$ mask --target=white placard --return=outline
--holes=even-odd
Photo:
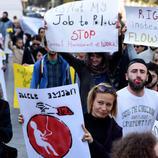
[[[26,33],[27,33],[31,35],[35,35],[38,34],[38,30],[40,27],[44,27],[44,22],[42,18],[27,17],[23,16],[20,20],[20,23],[22,28],[25,34]]]
[[[89,0],[85,1],[80,1],[67,3],[57,7],[53,8],[46,12],[44,19],[46,21],[47,25],[46,37],[47,39],[49,49],[54,51],[61,52],[114,52],[118,51],[118,31],[116,28],[116,23],[118,15],[118,10],[119,6],[118,1],[114,0]]]
[[[151,7],[126,7],[127,28],[127,33],[126,31],[124,43],[134,44],[141,45],[152,46],[157,47],[158,45],[158,23],[157,25],[158,18],[157,13],[157,8],[155,7],[149,8]]]
[[[43,89],[17,89],[17,91],[20,107],[21,114],[23,115],[24,119],[23,129],[24,135],[28,156],[30,158],[35,158],[40,156],[50,158],[82,158],[80,157],[90,158],[88,144],[81,140],[84,134],[80,124],[83,124],[83,117],[81,105],[78,88],[77,84],[73,84],[75,85],[71,85],[53,88]]]

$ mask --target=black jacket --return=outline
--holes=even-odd
[[[122,128],[119,126],[117,124],[114,119],[108,116],[106,118],[102,119],[96,118],[94,117],[90,114],[85,114],[84,116],[85,122],[85,126],[87,129],[91,134],[93,138],[93,143],[89,144],[91,156],[91,158],[110,158],[110,155],[112,144],[114,141],[122,137]]]
[[[0,142],[7,143],[11,140],[13,134],[12,130],[12,126],[11,122],[10,113],[9,105],[7,101],[0,99]]]
[[[11,147],[5,144],[6,143],[8,143],[11,139],[13,135],[12,128],[11,120],[10,116],[10,112],[9,103],[7,101],[0,99],[0,158],[17,158],[17,149],[13,147]]]
[[[69,63],[69,65],[73,67],[77,73],[79,77],[80,83],[80,93],[82,105],[83,113],[86,113],[87,111],[87,106],[86,108],[87,100],[88,92],[89,92],[91,88],[95,85],[94,81],[94,77],[90,69],[85,62],[80,60],[76,58],[72,55],[68,53],[61,53],[62,57]],[[108,82],[108,83],[110,82],[109,79],[108,75],[105,71],[104,75],[106,79],[105,78],[104,82]]]

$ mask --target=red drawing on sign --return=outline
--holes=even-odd
[[[36,107],[40,109],[41,111],[41,113],[50,114],[56,114],[60,116],[67,115],[73,115],[74,114],[72,110],[68,107],[67,106],[53,107],[50,105],[42,102],[38,102],[37,104],[36,102]]]
[[[27,130],[28,136],[30,143],[36,152],[43,156],[45,158],[61,158],[65,156],[69,151],[71,147],[72,143],[72,139],[70,131],[66,124],[57,118],[49,115],[44,115],[40,114],[32,117],[29,121],[27,126]]]

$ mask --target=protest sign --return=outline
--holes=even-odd
[[[158,43],[158,33],[157,35],[158,29],[157,20],[158,18],[157,13],[158,15],[157,8],[153,7],[152,8],[148,7],[126,7],[127,28],[127,33],[126,31],[124,43],[135,44],[139,45],[143,45],[157,47]]]
[[[20,20],[20,22],[22,29],[24,32],[25,33],[32,35],[34,35],[38,34],[38,30],[39,28],[44,26],[44,22],[42,18],[27,17],[23,16]]]
[[[20,111],[24,118],[23,130],[28,156],[30,158],[39,157],[39,156],[47,158],[90,158],[89,150],[87,142],[82,142],[83,133],[83,129],[81,128],[81,124],[83,124],[83,117],[78,87],[76,83],[72,85],[70,85],[52,88],[42,89],[17,89],[18,98],[20,105]]]
[[[139,6],[138,5],[152,6],[157,6],[158,5],[158,1],[156,0],[125,0],[125,3],[128,5],[132,5],[130,4],[135,5]]]
[[[19,105],[17,96],[16,92],[16,88],[28,88],[30,87],[31,79],[32,79],[33,65],[25,66],[18,64],[13,64],[14,78],[14,108],[19,108]]]
[[[51,9],[47,11],[44,17],[47,27],[46,36],[48,44],[49,49],[53,51],[62,52],[114,52],[118,50],[118,31],[116,28],[116,23],[118,15],[118,11],[119,7],[118,1],[114,0],[98,0],[100,1],[92,0],[85,1],[80,1],[68,3],[62,5]]]
[[[3,56],[5,56],[3,52],[1,50],[0,53],[0,80],[1,88],[3,96],[4,99],[7,100],[6,85],[4,75],[4,73],[2,69],[3,65],[2,61],[5,57]]]

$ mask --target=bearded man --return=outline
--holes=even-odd
[[[128,80],[128,86],[122,89],[117,92],[118,98],[117,97],[118,107],[118,112],[116,118],[117,123],[123,128],[123,134],[124,136],[129,133],[136,132],[140,132],[138,133],[144,132],[151,131],[157,116],[158,110],[158,93],[152,90],[145,88],[145,86],[150,79],[151,82],[151,75],[149,75],[149,72],[146,64],[144,60],[137,58],[138,59],[133,59],[129,64],[127,69],[126,78],[127,82]]]

